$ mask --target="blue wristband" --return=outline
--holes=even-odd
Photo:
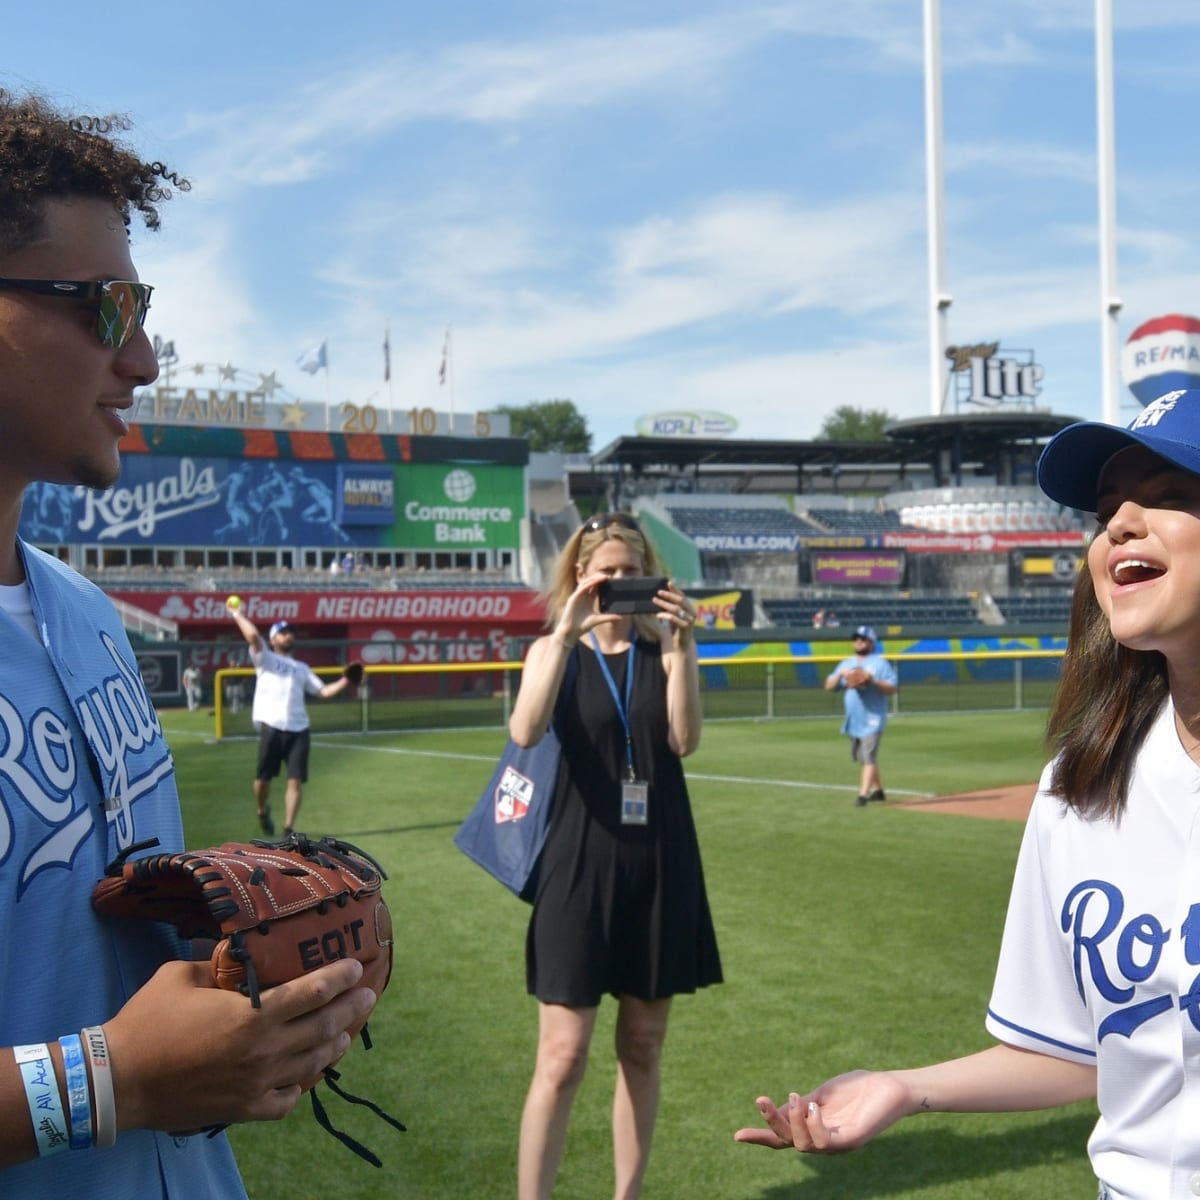
[[[70,1145],[72,1150],[86,1150],[92,1147],[92,1115],[87,1073],[81,1039],[78,1034],[64,1035],[59,1040],[63,1055],[70,1119]]]
[[[13,1053],[22,1075],[31,1118],[40,1156],[44,1156],[68,1149],[70,1141],[53,1064],[48,1047],[44,1044],[13,1046]]]

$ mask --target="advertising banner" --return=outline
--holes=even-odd
[[[902,582],[905,561],[903,552],[865,552],[849,551],[832,553],[818,550],[811,555],[812,575],[814,583],[825,584],[898,585]]]
[[[542,623],[546,614],[542,603],[532,589],[454,589],[397,591],[269,591],[241,590],[242,612],[262,630],[277,620],[285,620],[318,634],[320,626],[426,623],[445,621],[473,625]],[[111,590],[110,596],[180,624],[181,628],[195,625],[234,628],[225,606],[225,595],[209,592]]]
[[[800,536],[792,534],[699,534],[693,536],[692,540],[701,551],[735,553],[791,553],[796,551],[801,543]]]
[[[339,525],[392,525],[395,518],[395,485],[393,468],[387,465],[341,464],[337,467],[337,520]]]
[[[699,589],[689,589],[688,593],[695,606],[697,614],[697,627],[703,629],[730,629],[741,626],[748,627],[753,626],[754,610],[753,590],[741,589],[722,591]]]
[[[519,544],[519,523],[524,511],[523,471],[517,469],[492,465],[408,464],[396,473],[396,520],[390,544],[417,549],[471,549],[508,548]]]
[[[511,549],[519,546],[519,523],[524,513],[523,469],[515,466],[477,465],[374,464],[131,454],[123,457],[119,481],[107,491],[42,483],[32,484],[25,494],[19,532],[34,543],[93,543],[117,545],[260,546],[293,545],[336,548],[394,547],[408,549]]]
[[[1049,531],[1042,533],[1026,531],[1008,531],[989,533],[884,533],[879,540],[883,547],[903,549],[918,553],[997,553],[1020,547],[1075,548],[1081,551],[1084,544],[1084,535],[1082,531],[1065,532]]]
[[[1083,552],[1079,550],[1067,550],[1049,553],[1042,550],[1012,550],[1009,555],[1009,585],[1015,588],[1052,585],[1060,587],[1074,582],[1083,562]]]

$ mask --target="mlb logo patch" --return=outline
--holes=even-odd
[[[509,765],[505,768],[494,794],[494,816],[496,824],[519,821],[526,816],[533,799],[534,782]]]

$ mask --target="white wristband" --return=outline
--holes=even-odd
[[[40,1157],[68,1149],[70,1141],[68,1119],[63,1109],[58,1082],[48,1046],[43,1044],[13,1046],[12,1053],[21,1073],[34,1132]]]
[[[115,1143],[116,1133],[115,1097],[112,1080],[111,1064],[106,1037],[102,1026],[92,1026],[80,1030],[85,1049],[85,1058],[91,1074],[96,1127],[94,1145],[100,1149],[111,1147]]]

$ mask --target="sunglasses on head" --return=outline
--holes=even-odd
[[[116,349],[125,345],[143,325],[149,306],[153,286],[128,281],[82,281],[0,278],[0,289],[23,291],[39,295],[98,302],[96,335],[105,347]]]
[[[584,533],[594,533],[615,525],[640,534],[642,532],[639,522],[629,514],[617,512],[594,515],[583,524]]]

